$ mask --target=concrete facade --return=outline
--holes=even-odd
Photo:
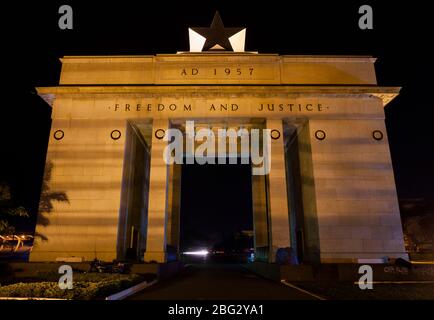
[[[174,55],[63,57],[59,86],[38,88],[38,92],[52,107],[52,124],[47,159],[47,168],[51,167],[50,191],[64,193],[69,201],[54,201],[51,212],[41,212],[37,232],[46,238],[36,242],[30,257],[30,261],[52,261],[74,256],[84,260],[125,258],[126,248],[144,252],[144,261],[166,262],[176,255],[179,233],[179,168],[163,162],[162,153],[167,142],[157,137],[157,133],[190,119],[205,126],[262,127],[277,131],[280,136],[271,140],[271,173],[265,176],[252,176],[256,256],[274,262],[277,248],[297,247],[306,261],[337,262],[355,262],[368,259],[407,257],[404,247],[402,229],[384,118],[384,106],[399,93],[399,88],[377,86],[373,57],[293,56],[245,53],[183,53]],[[133,144],[141,151],[140,163],[147,168],[133,172],[135,158],[131,150]],[[136,137],[142,146],[131,143]]]

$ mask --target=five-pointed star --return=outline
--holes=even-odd
[[[198,33],[202,36],[206,38],[202,51],[206,51],[211,49],[216,46],[218,48],[220,47],[225,50],[234,51],[230,42],[229,38],[235,34],[243,30],[245,28],[225,28],[221,18],[217,10],[214,16],[213,20],[209,28],[202,27],[196,28],[190,28],[194,31]]]

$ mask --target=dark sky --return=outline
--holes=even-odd
[[[252,199],[251,170],[250,165],[242,164],[240,157],[237,165],[232,164],[218,165],[208,164],[182,165],[181,182],[181,213],[180,244],[181,250],[204,247],[218,244],[240,231],[253,230]]]
[[[432,12],[426,1],[410,1],[402,4],[390,1],[233,1],[203,1],[195,3],[184,1],[124,1],[37,1],[2,4],[1,16],[2,40],[1,44],[3,88],[0,116],[1,133],[0,178],[8,181],[12,186],[14,199],[34,211],[38,201],[50,123],[50,110],[34,93],[34,86],[52,86],[58,83],[60,68],[59,56],[71,55],[152,54],[188,50],[187,28],[191,26],[209,26],[216,8],[220,11],[224,24],[229,27],[246,26],[247,30],[246,49],[263,53],[295,54],[372,55],[378,58],[376,67],[379,85],[403,87],[401,95],[386,107],[386,120],[399,198],[434,197],[434,136],[431,116],[433,107],[432,91],[434,63]],[[358,7],[363,4],[370,4],[374,10],[374,30],[359,30],[358,25]],[[62,30],[58,28],[58,9],[61,4],[70,4],[74,11],[74,30]]]

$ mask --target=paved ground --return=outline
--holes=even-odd
[[[434,300],[434,285],[433,281],[422,282],[399,282],[373,283],[373,289],[361,290],[358,285],[351,282],[328,282],[292,283],[299,287],[313,293],[330,300]]]
[[[314,299],[313,297],[283,285],[279,283],[267,280],[259,277],[237,264],[216,264],[212,265],[206,264],[201,265],[190,265],[181,273],[175,277],[165,281],[160,282],[131,297],[132,300],[233,300],[256,300],[260,299],[287,300]]]

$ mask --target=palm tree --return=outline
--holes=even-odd
[[[16,206],[12,200],[9,185],[5,182],[0,182],[0,235],[8,234],[12,234],[15,232],[15,228],[9,224],[9,219],[14,216],[23,217],[30,217],[27,211],[24,207],[20,206]]]

